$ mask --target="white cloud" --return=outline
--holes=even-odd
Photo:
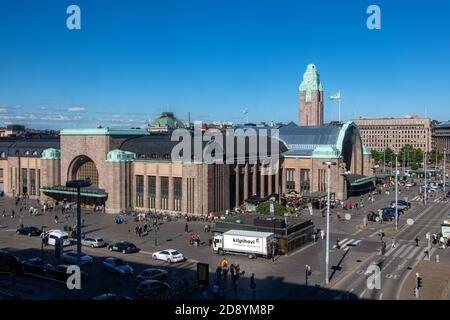
[[[88,110],[84,107],[74,106],[72,107],[70,107],[66,110],[69,112],[84,112]]]

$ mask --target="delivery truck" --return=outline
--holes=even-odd
[[[215,234],[213,241],[213,248],[214,252],[221,255],[226,254],[234,254],[247,255],[248,258],[255,258],[258,256],[262,256],[266,258],[270,258],[272,254],[272,250],[271,249],[275,238],[273,233],[241,230],[230,230],[221,234]]]

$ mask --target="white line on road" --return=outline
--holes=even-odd
[[[355,241],[356,241],[356,239],[352,239],[346,242],[344,243],[346,244],[342,244],[341,247],[344,248],[345,246],[349,246],[351,244]]]
[[[368,289],[364,289],[364,290],[359,297],[359,298],[363,298],[363,297],[365,294],[367,290]]]
[[[404,251],[400,256],[400,258],[404,258],[411,250],[415,248],[414,246],[407,246],[407,250]]]
[[[378,235],[379,231],[377,231],[375,232],[368,237],[371,238],[377,235]]]
[[[417,253],[419,251],[423,248],[419,247],[416,247],[410,254],[411,255],[408,255],[407,259],[412,259]]]
[[[399,248],[397,250],[393,255],[393,257],[396,257],[401,253],[407,248],[409,247],[406,245],[404,245]]]
[[[361,240],[359,240],[355,242],[354,245],[357,245],[363,241]]]

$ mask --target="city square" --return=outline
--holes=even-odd
[[[405,23],[403,6],[382,0],[377,4],[348,4],[324,0],[322,6],[308,1],[249,3],[196,3],[189,1],[113,2],[106,5],[80,0],[70,5],[4,0],[0,5],[0,40],[5,47],[0,53],[0,302],[13,303],[29,301],[60,301],[72,306],[88,301],[122,301],[125,305],[172,306],[172,315],[211,317],[219,305],[231,315],[263,315],[282,310],[283,302],[303,314],[296,301],[318,301],[322,303],[390,301],[450,300],[450,135],[448,75],[450,47],[445,40],[450,29],[445,23],[448,4],[431,0],[434,5],[411,4],[411,19],[425,19],[420,23]],[[19,14],[26,23],[20,24],[16,19]]]

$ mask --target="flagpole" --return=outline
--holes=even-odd
[[[339,108],[338,106],[339,110],[339,123],[341,123],[341,99],[339,96]]]

